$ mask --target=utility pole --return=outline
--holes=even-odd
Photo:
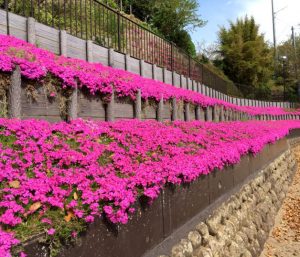
[[[300,82],[298,78],[298,70],[297,55],[296,42],[295,37],[295,33],[293,25],[291,29],[292,31],[292,42],[294,53],[294,61],[295,75],[297,86],[298,97],[300,98]]]
[[[276,32],[275,17],[274,5],[274,1],[272,0],[271,0],[272,10],[272,16],[273,32],[273,36],[274,52],[274,64],[276,69],[277,58],[278,60],[277,55],[277,49],[276,36]]]
[[[298,78],[298,74],[297,59],[297,53],[296,46],[295,33],[293,25],[291,29],[292,31],[292,42],[294,53],[294,58],[295,64],[294,69],[295,67],[295,76],[297,80]]]

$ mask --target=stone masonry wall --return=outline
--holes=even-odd
[[[198,224],[193,231],[189,232],[187,238],[183,239],[176,245],[172,249],[170,257],[250,257],[259,256],[269,232],[273,225],[275,217],[281,205],[293,176],[296,166],[293,156],[293,149],[291,148],[257,174],[255,178],[243,186],[239,192],[234,195],[211,214],[205,221]],[[293,140],[290,145],[296,147]],[[169,257],[164,254],[159,257]]]

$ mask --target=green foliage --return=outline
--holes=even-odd
[[[1,143],[3,147],[7,148],[11,148],[13,147],[16,140],[16,136],[15,135],[11,135],[7,136],[7,135],[0,134],[0,143]]]
[[[9,77],[6,73],[6,76],[3,72],[1,75],[0,73],[0,118],[5,117],[7,117],[8,99],[7,98],[7,91],[10,81]]]
[[[98,164],[103,167],[110,163],[112,163],[113,160],[112,159],[114,153],[110,151],[106,150],[104,150],[101,156],[99,156],[98,160]]]
[[[28,16],[33,15],[39,22],[50,25],[57,28],[62,28],[74,35],[93,40],[102,45],[108,47],[117,48],[118,34],[118,23],[117,14],[106,10],[106,8],[91,0],[85,1],[68,1],[64,4],[60,1],[33,1],[33,7],[31,10],[31,1],[15,0],[17,1],[9,1],[9,10],[17,14]],[[140,25],[160,35],[173,42],[194,57],[196,53],[195,48],[188,31],[206,24],[198,15],[199,4],[197,0],[155,0],[151,1],[147,0],[123,0],[124,15]],[[119,9],[119,1],[113,0],[99,0],[114,9]],[[127,29],[131,29],[126,22],[121,22],[120,33],[126,35]],[[121,42],[122,49],[126,49],[126,42]],[[0,0],[0,6],[4,9],[4,0]],[[130,10],[130,6],[132,6],[132,15],[126,15]],[[121,40],[126,37],[121,36]],[[94,21],[102,21],[99,23]]]
[[[43,217],[52,220],[52,225],[45,223],[41,222],[41,218],[37,215],[30,215],[27,220],[21,223],[12,230],[16,233],[17,238],[24,242],[33,238],[38,237],[40,242],[48,244],[51,256],[56,256],[63,245],[67,245],[71,244],[75,240],[72,236],[72,232],[75,231],[79,233],[86,230],[86,223],[82,220],[73,217],[71,222],[65,221],[66,214],[64,210],[58,209],[51,209],[46,212]],[[55,234],[51,237],[47,235],[47,230],[51,228],[55,228]]]
[[[300,82],[300,36],[295,36],[295,49],[293,43],[291,39],[289,39],[278,46],[278,57],[279,55],[278,61],[276,65],[276,87],[285,87],[285,94],[286,100],[293,101],[299,101],[297,94],[298,83]],[[285,56],[285,58],[282,57]]]
[[[2,98],[0,95],[0,118],[7,117],[7,101],[6,97],[3,96]]]
[[[153,28],[157,28],[159,33],[169,40],[175,43],[178,47],[182,48],[194,57],[196,54],[195,47],[189,34],[189,31],[202,26],[205,25],[205,21],[202,20],[197,12],[199,8],[199,2],[195,0],[171,0],[167,1],[163,0],[155,0],[151,1],[145,0],[125,0],[123,3],[126,11],[128,12],[131,4],[133,13],[137,18],[150,24]]]
[[[33,16],[41,23],[65,30],[73,35],[79,36],[84,39],[90,39],[104,46],[116,48],[117,44],[117,14],[107,10],[105,7],[92,0],[84,1],[66,1],[64,5],[61,1],[32,1],[33,5],[31,9],[31,1],[15,0],[17,1],[9,1],[9,10],[17,14],[24,16]],[[118,7],[114,0],[103,1],[102,2],[114,8]],[[125,26],[124,23],[121,27],[121,34],[124,30]],[[0,6],[4,7],[4,4],[0,2]]]
[[[227,89],[227,94],[229,95],[243,98],[244,97],[242,93],[230,79],[225,75],[223,71],[219,66],[214,64],[215,62],[216,61],[212,61],[204,54],[198,54],[196,58],[196,60],[202,63],[207,69],[211,71],[225,81]]]
[[[240,88],[246,97],[251,92],[255,92],[255,97],[261,97],[268,94],[269,90],[270,81],[273,73],[272,52],[265,41],[263,35],[259,33],[259,27],[255,22],[254,17],[248,18],[247,16],[242,19],[238,19],[235,23],[231,22],[229,28],[222,27],[219,33],[220,52],[222,59],[216,62],[216,63],[232,81],[242,86]]]

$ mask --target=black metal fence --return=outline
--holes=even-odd
[[[33,17],[39,22],[52,27],[65,30],[72,35],[88,40],[91,40],[100,45],[108,48],[112,48],[117,51],[145,61],[189,77],[195,80],[224,93],[227,93],[228,82],[207,68],[175,45],[117,11],[96,0],[0,0],[0,7],[7,11],[27,17]]]

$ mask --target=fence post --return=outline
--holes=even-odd
[[[200,82],[197,82],[197,92],[203,94],[202,88],[203,88]]]
[[[130,55],[129,54],[125,54],[125,70],[128,71],[129,67],[129,61]]]
[[[198,105],[196,105],[195,110],[195,118],[196,120],[200,120],[200,106]]]
[[[113,48],[109,48],[108,51],[108,66],[113,67],[115,66],[114,53],[115,52]]]
[[[189,78],[187,78],[187,85],[188,89],[194,91],[193,84],[192,80]]]
[[[203,83],[202,86],[203,87],[202,90],[203,95],[207,96],[207,88]]]
[[[212,111],[213,112],[212,115],[213,116],[212,119],[214,122],[219,122],[219,106],[216,105],[211,108],[213,108]]]
[[[35,19],[31,17],[28,17],[27,20],[27,41],[32,44],[36,44],[36,38],[35,23]]]
[[[60,42],[59,40],[60,51],[60,55],[67,56],[67,34],[65,30],[61,30],[59,34],[59,38]]]
[[[191,80],[192,91],[196,91],[197,92],[196,86],[196,82],[193,80]]]
[[[207,106],[205,110],[205,120],[208,121],[212,121],[212,114],[211,107],[209,106]]]
[[[88,62],[93,62],[93,42],[91,40],[87,40],[86,43],[86,58]]]
[[[153,80],[157,80],[156,72],[157,68],[156,70],[157,67],[156,64],[152,64],[152,78]]]
[[[172,98],[172,121],[178,120],[177,119],[177,105],[176,101],[177,102],[176,98]]]
[[[205,114],[203,109],[200,105],[196,105],[196,111],[195,109],[196,114],[195,112],[196,120],[206,121],[205,120]]]
[[[163,96],[162,95],[158,104],[157,115],[157,119],[160,123],[161,122],[163,121],[163,117],[164,101]]]
[[[140,60],[140,76],[143,77],[145,76],[145,61],[144,60]]]
[[[183,88],[183,75],[181,73],[179,79],[180,77],[180,88]]]
[[[167,69],[164,67],[162,68],[163,76],[163,82],[166,83],[166,78],[167,80],[166,75]]]
[[[226,120],[228,121],[232,121],[232,109],[228,108],[226,111]]]
[[[73,90],[68,102],[68,121],[74,120],[77,119],[78,113],[78,91],[77,84],[76,86]]]
[[[8,0],[5,0],[5,4],[6,16],[6,29],[7,35],[10,35],[10,30],[9,21],[9,17],[8,4]]]
[[[135,109],[135,118],[141,120],[141,111],[142,107],[141,96],[141,89],[138,89],[137,91],[135,103],[134,107]]]
[[[9,118],[21,118],[21,70],[19,66],[16,66],[16,67],[11,76],[11,84],[9,88],[8,95],[8,114]]]
[[[172,85],[175,86],[175,71],[172,71]]]
[[[185,121],[190,121],[190,106],[188,102],[185,102],[184,105],[184,113]]]
[[[112,91],[110,102],[108,102],[106,110],[106,121],[113,121],[114,119],[114,88]]]
[[[222,106],[220,106],[220,110],[219,121],[221,122],[225,121],[224,111],[224,107]]]

